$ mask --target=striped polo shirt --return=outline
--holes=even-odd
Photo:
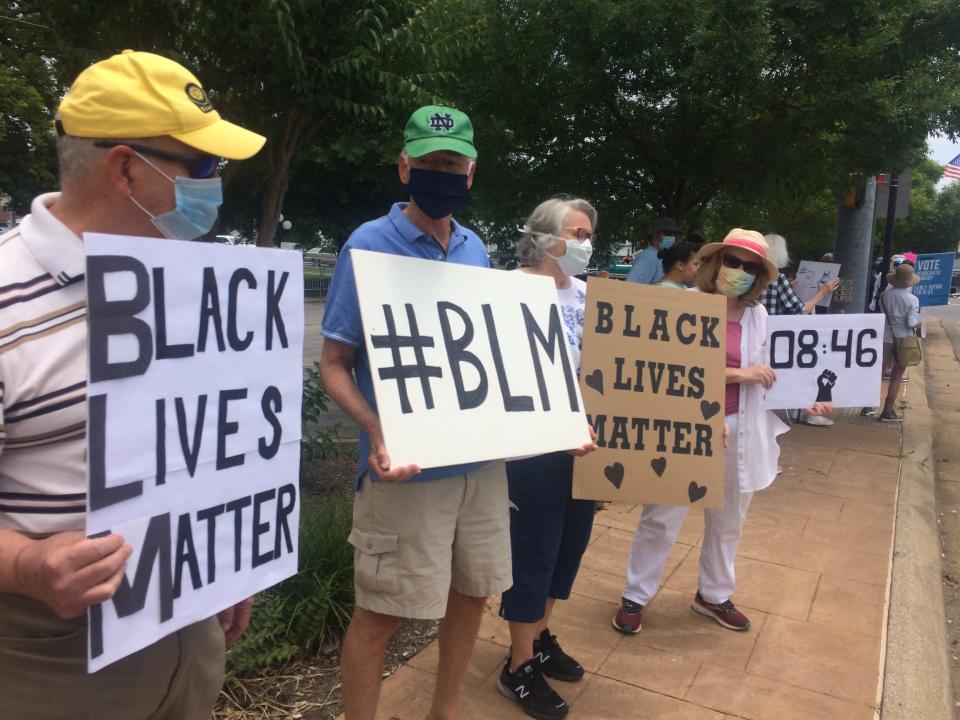
[[[52,193],[38,196],[20,225],[0,236],[0,525],[23,532],[40,534],[84,529],[85,510],[86,345],[87,341],[85,271],[85,254],[82,240],[47,210],[60,196]]]

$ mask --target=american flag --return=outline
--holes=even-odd
[[[953,179],[960,179],[960,155],[958,155],[948,163],[945,165],[944,176],[945,177]]]

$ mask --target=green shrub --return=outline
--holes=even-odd
[[[305,368],[304,375],[302,410],[302,424],[301,455],[303,461],[329,458],[340,454],[344,451],[339,442],[339,424],[335,424],[325,429],[320,428],[320,418],[329,411],[330,399],[321,382],[319,371],[319,362],[315,361],[313,367]]]
[[[313,651],[330,641],[341,637],[353,612],[353,548],[347,542],[352,522],[352,495],[333,496],[321,509],[305,511],[301,517],[299,543],[299,573],[257,596],[249,629],[231,648],[227,657],[228,675],[242,674],[270,665],[284,662],[305,653]]]

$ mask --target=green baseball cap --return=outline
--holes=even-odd
[[[416,158],[432,152],[444,150],[454,152],[472,158],[477,158],[477,153],[473,143],[473,128],[469,117],[464,113],[449,107],[430,105],[419,108],[411,115],[406,125],[404,133],[404,150],[408,156]]]

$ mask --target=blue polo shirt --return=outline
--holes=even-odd
[[[662,262],[658,257],[658,249],[651,244],[637,256],[629,273],[626,279],[627,282],[633,282],[645,284],[655,284],[660,282],[664,275],[663,266]]]
[[[354,371],[359,389],[371,408],[377,409],[368,357],[366,350],[350,251],[355,248],[411,257],[489,268],[489,260],[485,246],[476,234],[453,220],[451,238],[446,253],[436,239],[417,228],[402,212],[408,203],[395,203],[387,215],[362,225],[353,232],[340,253],[328,291],[321,330],[323,336],[356,348]],[[469,473],[481,467],[486,463],[484,462],[425,469],[410,482],[434,480]],[[359,461],[355,489],[359,489],[362,477],[368,470],[367,458],[371,447],[367,433],[361,428],[359,443]]]

